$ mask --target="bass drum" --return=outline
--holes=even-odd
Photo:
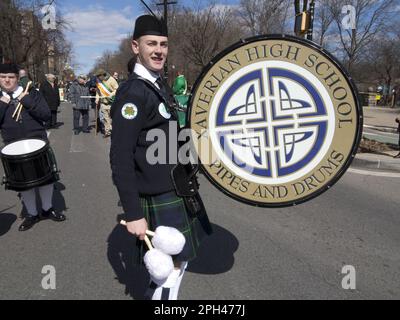
[[[214,58],[204,70],[196,82],[189,105],[188,119],[195,148],[204,173],[217,188],[237,200],[257,206],[276,207],[293,205],[312,199],[328,189],[345,173],[356,153],[362,133],[362,109],[359,103],[356,87],[345,70],[335,58],[315,43],[291,36],[271,35],[246,39],[231,46]]]
[[[51,149],[48,142],[40,139],[24,139],[9,144],[2,148],[0,152],[5,174],[3,181],[6,189],[18,191],[25,191],[37,187],[53,183],[59,180],[59,172],[57,168],[56,160],[54,154]]]

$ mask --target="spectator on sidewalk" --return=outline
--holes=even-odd
[[[120,80],[118,72],[114,72],[113,74],[113,78],[116,80],[118,84],[120,84]]]
[[[81,117],[83,121],[82,132],[86,133],[90,133],[89,126],[89,119],[90,99],[86,98],[90,95],[89,93],[89,89],[86,85],[87,79],[85,75],[79,75],[76,81],[74,81],[70,88],[70,98],[73,105],[73,126],[74,134],[78,136],[80,129],[79,123]]]
[[[49,121],[48,128],[52,128],[56,127],[57,121],[57,116],[58,108],[60,104],[60,99],[59,90],[58,86],[56,82],[56,77],[52,74],[47,74],[46,77],[46,81],[41,84],[40,87],[40,91],[45,99],[50,109],[51,113],[51,120]]]
[[[400,119],[398,118],[395,119],[395,120],[398,125],[398,129],[397,130],[399,134],[399,153],[393,157],[396,158],[400,158]]]

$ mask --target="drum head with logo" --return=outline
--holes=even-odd
[[[205,69],[196,83],[190,105],[189,118],[193,141],[204,172],[211,182],[224,192],[238,200],[254,205],[267,206],[283,206],[296,204],[311,199],[331,187],[347,169],[357,150],[362,128],[362,110],[359,105],[355,86],[338,62],[328,53],[311,42],[289,36],[263,36],[245,40],[232,46],[217,56]]]

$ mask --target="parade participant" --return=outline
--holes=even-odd
[[[0,64],[0,127],[1,133],[4,143],[8,144],[21,139],[36,138],[48,141],[46,132],[44,126],[44,122],[49,120],[51,116],[49,107],[41,94],[34,89],[25,94],[23,88],[18,85],[18,67],[13,64]],[[36,198],[35,189],[24,191],[21,192],[22,200],[26,207],[28,213],[19,228],[20,231],[25,231],[29,229],[40,220],[36,205]],[[53,184],[48,184],[38,188],[41,199],[43,212],[41,214],[41,218],[49,218],[55,221],[61,221],[65,220],[65,216],[55,211],[52,206],[53,188]],[[18,122],[13,118],[13,114],[19,102],[22,104],[21,118]]]
[[[195,208],[189,206],[186,198],[178,196],[171,173],[176,164],[167,160],[166,164],[150,164],[146,157],[147,150],[153,144],[145,138],[150,130],[155,129],[164,133],[166,137],[166,141],[170,141],[170,123],[174,121],[176,126],[177,116],[174,108],[173,95],[172,91],[163,80],[161,76],[168,53],[168,37],[166,25],[154,16],[146,15],[139,17],[136,21],[132,45],[132,49],[137,58],[133,73],[127,81],[123,83],[118,91],[111,113],[114,125],[112,134],[110,156],[114,184],[116,185],[126,217],[128,231],[143,240],[147,229],[153,230],[162,225],[176,228],[185,235],[186,243],[181,253],[173,257],[175,268],[171,275],[162,282],[152,279],[147,294],[148,298],[155,300],[177,299],[180,284],[188,262],[196,257],[201,240],[207,234],[212,232],[207,218],[201,220],[198,216],[206,217],[205,210],[200,198],[192,199],[196,205],[197,210],[188,210]],[[138,241],[139,252],[143,251],[143,241]],[[169,152],[167,148],[166,154],[167,159]]]
[[[86,85],[86,81],[87,79],[85,75],[79,75],[76,81],[74,81],[70,88],[70,95],[71,103],[74,104],[73,109],[73,126],[74,134],[77,135],[79,134],[79,125],[80,119],[82,116],[83,123],[82,128],[82,132],[86,133],[90,133],[89,127],[89,118],[90,100],[86,98],[89,96],[89,89]],[[85,98],[80,98],[84,96]]]
[[[104,138],[107,138],[111,136],[112,126],[112,121],[110,115],[111,105],[114,101],[116,92],[118,88],[118,84],[116,80],[112,77],[103,69],[99,69],[96,73],[97,80],[96,87],[97,85],[96,104],[100,104],[100,117],[103,121],[104,127]]]
[[[185,77],[179,70],[178,72],[178,76],[175,78],[173,86],[173,90],[175,97],[176,101],[179,103],[180,109],[178,112],[179,123],[180,127],[184,127],[186,124],[186,117],[188,102],[189,104],[190,95],[187,94],[187,82]]]
[[[120,82],[119,76],[118,72],[114,72],[113,74],[113,78],[117,81],[118,85]]]
[[[30,80],[25,69],[20,69],[19,74],[19,84],[25,91],[25,89],[27,85]]]
[[[57,124],[57,116],[58,108],[60,104],[60,99],[59,90],[58,86],[56,82],[56,77],[52,74],[46,74],[46,80],[40,86],[40,90],[50,109],[51,113],[51,117],[48,124],[49,128],[55,128]]]

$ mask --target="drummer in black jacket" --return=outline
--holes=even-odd
[[[116,98],[111,110],[113,126],[110,156],[113,180],[118,190],[122,205],[126,214],[127,230],[138,238],[138,251],[142,253],[143,240],[147,229],[153,230],[159,226],[173,227],[181,231],[186,239],[186,243],[181,253],[173,257],[175,265],[175,269],[168,278],[162,281],[152,278],[146,297],[156,300],[177,300],[179,287],[188,262],[196,257],[200,243],[207,230],[198,217],[190,211],[184,199],[178,195],[171,177],[171,172],[176,164],[178,154],[172,155],[174,151],[173,144],[177,140],[169,142],[176,133],[177,116],[173,106],[174,102],[170,100],[169,88],[163,79],[161,74],[165,65],[168,49],[168,42],[166,25],[153,16],[146,15],[138,18],[136,22],[132,48],[137,60],[133,73],[127,81],[123,83],[117,92]],[[160,139],[165,138],[165,163],[155,163],[147,156],[152,147],[155,140],[147,137],[155,132],[161,135]]]
[[[2,137],[5,144],[22,139],[35,138],[41,139],[47,141],[47,135],[45,130],[44,123],[49,120],[51,116],[49,107],[43,97],[38,91],[33,89],[28,93],[24,93],[22,87],[18,85],[18,67],[14,64],[0,64],[0,128]],[[21,232],[29,229],[40,220],[36,206],[36,202],[35,189],[24,191],[21,192],[22,199],[27,209],[28,213],[19,228]],[[41,198],[43,210],[41,214],[42,218],[49,218],[55,221],[61,221],[65,220],[65,215],[55,212],[52,206],[53,184],[38,187]],[[19,102],[23,105],[19,122],[12,116]]]

